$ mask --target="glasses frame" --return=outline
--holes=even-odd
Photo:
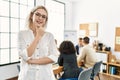
[[[37,13],[33,13],[38,17],[41,17],[43,19],[47,19],[47,16],[43,14],[36,12]]]

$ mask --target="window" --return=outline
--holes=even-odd
[[[25,20],[27,16],[27,15],[31,9],[32,7],[33,9],[34,4],[34,0],[0,0],[0,66],[6,64],[15,63],[13,62],[18,62],[19,60],[19,58],[17,48],[17,35],[18,31],[24,29],[25,24]]]
[[[30,10],[34,7],[35,3],[36,0],[0,0],[0,66],[2,66],[8,64],[9,64],[20,61],[19,60],[19,58],[17,48],[17,33],[25,28],[25,21],[28,14]],[[47,31],[51,32],[54,36],[58,43],[58,46],[64,39],[64,33],[65,17],[65,4],[61,2],[53,0],[46,0],[45,3],[45,5],[48,11],[48,18],[49,16],[48,22]]]
[[[46,0],[45,3],[45,5],[48,11],[48,20],[47,31],[51,32],[54,36],[57,41],[58,46],[64,39],[64,32],[65,18],[65,4],[61,2],[54,0]]]

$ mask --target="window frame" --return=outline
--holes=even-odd
[[[57,3],[58,4],[62,4],[64,7],[64,18],[63,22],[64,21],[63,28],[62,32],[63,30],[62,36],[61,34],[62,39],[60,41],[58,37],[60,36],[55,34],[59,34],[57,33],[59,32],[61,31],[55,31],[57,32],[56,33],[52,33],[53,31],[46,30],[50,32],[54,35],[54,37],[57,41],[57,45],[58,47],[63,40],[64,40],[64,36],[65,24],[65,19],[66,21],[65,16],[66,18],[65,12],[66,8],[65,10],[66,6],[65,3],[57,0],[51,0],[49,1],[53,1]],[[51,12],[49,12],[49,6],[48,8],[46,2],[49,0],[45,0],[44,3],[46,4],[44,4],[48,10],[48,22],[50,21],[49,18],[50,18],[49,14],[51,14]],[[50,27],[47,23],[47,29],[50,28],[52,29],[51,26]],[[54,12],[54,10],[56,8],[52,8]],[[53,22],[53,24],[55,23],[57,22]],[[56,30],[56,28],[54,29]],[[59,12],[59,14],[60,14],[60,13]],[[53,21],[53,18],[52,19]],[[57,20],[56,19],[56,21],[57,21]],[[56,26],[55,25],[55,27],[56,27]],[[57,25],[57,27],[58,27],[58,26]],[[60,25],[60,27],[61,27],[61,26]]]
[[[13,46],[12,41],[13,41],[12,39],[13,37],[16,39],[16,37],[15,38],[14,36],[18,36],[17,35],[20,30],[21,30],[20,26],[21,22],[19,21],[23,20],[25,21],[27,16],[24,17],[26,18],[21,18],[20,15],[20,9],[21,7],[19,6],[24,6],[28,9],[27,10],[35,6],[36,4],[36,0],[31,1],[31,3],[30,5],[28,0],[25,1],[25,4],[23,0],[23,3],[21,3],[21,0],[1,0],[0,2],[3,2],[1,3],[0,4],[5,3],[5,5],[0,6],[1,7],[3,8],[0,8],[2,11],[1,11],[2,13],[0,15],[0,24],[3,23],[3,25],[0,25],[0,29],[3,29],[1,30],[0,30],[0,66],[10,65],[11,64],[15,64],[20,62],[19,57],[18,55],[17,57],[18,58],[13,59],[10,57],[14,57],[14,54],[13,55],[12,51],[14,52],[13,50],[17,50],[17,42],[15,39],[16,42]],[[9,46],[2,47],[3,45],[4,43],[5,45],[5,37],[3,41],[1,38],[3,34],[4,35],[5,34],[7,34],[8,38],[7,41],[9,41],[7,45]],[[1,61],[2,60],[6,58],[6,57],[7,56],[3,53],[2,53],[2,50],[8,50],[8,54],[9,56],[7,58],[8,58],[8,62]],[[7,30],[6,31],[7,27],[6,28],[2,28],[5,26],[6,23],[7,22],[2,20],[6,18],[7,19],[9,20],[7,20],[9,29]],[[7,12],[8,12],[7,14],[3,14],[6,10],[5,11],[3,7],[5,6],[9,6],[7,7],[9,8]],[[12,9],[13,6],[17,11],[16,13],[17,13],[15,17],[15,13],[14,15],[15,11],[16,10]],[[5,57],[2,57],[1,55],[3,54],[3,56],[5,55]],[[13,28],[17,26],[18,26],[17,28]],[[18,52],[15,52],[17,55]],[[17,25],[14,25],[15,24]],[[16,54],[15,56],[16,57]]]

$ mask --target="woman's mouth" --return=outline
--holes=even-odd
[[[37,21],[38,24],[42,24],[44,22]]]

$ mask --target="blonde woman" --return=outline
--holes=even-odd
[[[57,62],[58,56],[58,51],[55,43],[54,36],[50,33],[45,31],[47,22],[48,20],[48,13],[45,7],[43,6],[38,6],[34,8],[33,8],[29,15],[28,20],[27,19],[28,23],[27,24],[29,29],[28,30],[20,31],[18,35],[18,42],[19,54],[21,58],[20,72],[19,75],[18,80],[55,80],[55,79],[52,68],[52,63]]]

